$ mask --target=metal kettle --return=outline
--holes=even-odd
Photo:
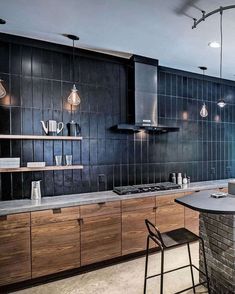
[[[63,122],[59,122],[58,124],[55,120],[49,120],[45,123],[46,122],[42,121],[41,122],[44,132],[48,135],[55,136],[59,133],[61,132],[64,127],[64,126]]]
[[[80,133],[81,132],[81,128],[79,124],[72,120],[72,122],[71,120],[68,124],[67,122],[68,134],[70,136],[78,136]]]

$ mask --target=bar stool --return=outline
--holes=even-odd
[[[190,287],[175,293],[177,294],[193,289],[193,293],[196,293],[195,288],[200,285],[207,284],[208,292],[210,294],[210,289],[205,252],[204,243],[203,239],[185,228],[181,228],[164,233],[160,233],[159,229],[153,224],[148,220],[146,218],[145,222],[148,230],[147,242],[146,255],[145,267],[144,290],[144,294],[146,293],[147,280],[156,276],[160,276],[160,294],[163,294],[163,280],[164,274],[168,273],[188,267],[190,267],[192,280],[192,286]],[[187,245],[189,258],[189,264],[184,266],[170,270],[164,272],[164,250],[169,249],[176,248],[182,245]],[[150,276],[147,276],[148,267],[149,247],[149,243],[150,239],[154,241],[159,247],[161,252],[161,272],[158,274]],[[190,243],[200,240],[201,241],[205,268],[205,273],[198,268],[194,265],[192,263],[190,248]],[[205,280],[195,285],[193,271],[193,267],[197,270],[204,276],[205,276]]]

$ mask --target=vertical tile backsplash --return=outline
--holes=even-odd
[[[1,174],[0,200],[28,198],[30,194],[30,184],[33,179],[42,179],[42,194],[49,196],[111,189],[115,186],[166,181],[170,172],[185,172],[194,181],[228,178],[235,175],[235,164],[233,153],[235,149],[235,84],[230,81],[223,81],[222,91],[218,80],[205,77],[204,83],[201,75],[159,67],[158,90],[159,124],[180,126],[180,132],[157,135],[142,133],[133,134],[117,133],[110,129],[113,125],[125,121],[125,111],[127,103],[127,61],[82,50],[76,57],[76,80],[82,101],[80,105],[73,113],[73,118],[81,125],[83,142],[39,141],[0,141],[0,157],[20,156],[22,165],[26,165],[27,161],[45,161],[49,165],[54,163],[53,154],[72,154],[74,163],[84,165],[83,171],[54,171],[31,173]],[[0,74],[8,94],[5,98],[0,100],[0,134],[43,134],[40,120],[54,119],[66,123],[71,119],[70,109],[66,101],[72,84],[71,76],[72,60],[69,48],[58,45],[45,46],[42,42],[13,37],[8,42],[2,33],[0,40]],[[222,92],[228,104],[224,109],[220,109],[216,103]],[[201,118],[199,114],[203,102],[206,103],[209,113],[207,118]],[[63,134],[68,134],[65,126]]]

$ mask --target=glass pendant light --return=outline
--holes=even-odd
[[[223,12],[221,9],[220,14],[220,40],[221,38],[220,42],[221,46],[220,47],[220,75],[221,89],[222,87],[222,74],[223,58]],[[226,102],[221,97],[221,99],[217,102],[217,104],[220,108],[224,108],[226,106]],[[222,97],[223,93],[222,94],[222,89],[220,95]]]
[[[204,102],[200,111],[200,116],[204,118],[208,116],[208,111],[205,103]],[[203,72],[203,76],[202,91],[202,96],[204,99],[204,80],[205,72],[207,69],[207,67],[203,66],[199,66],[199,70],[200,68]]]
[[[4,81],[0,79],[0,99],[5,97],[6,95],[6,91],[2,83]]]
[[[81,100],[76,87],[75,82],[75,60],[74,55],[75,57],[74,50],[74,42],[80,39],[78,37],[74,35],[66,35],[69,39],[73,41],[73,69],[72,74],[73,82],[73,86],[71,90],[71,92],[67,99],[68,103],[72,106],[76,106],[80,104]]]
[[[204,118],[208,116],[208,112],[205,104],[205,102],[202,107],[200,112],[200,116]]]

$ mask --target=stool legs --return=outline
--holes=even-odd
[[[160,288],[160,294],[163,294],[163,284],[164,270],[164,249],[161,249],[161,273]]]
[[[191,257],[190,246],[188,242],[187,244],[189,259],[191,274],[192,279],[193,293],[196,293],[195,289],[195,285],[193,272],[192,259]]]
[[[144,286],[144,294],[146,294],[146,290],[147,278],[148,262],[149,252],[149,235],[147,238],[146,252],[145,267],[145,271]]]
[[[200,238],[202,246],[203,256],[204,262],[205,272],[207,283],[208,292],[209,294],[211,293],[210,288],[209,279],[207,265],[206,259],[205,250],[204,242],[202,238]]]

